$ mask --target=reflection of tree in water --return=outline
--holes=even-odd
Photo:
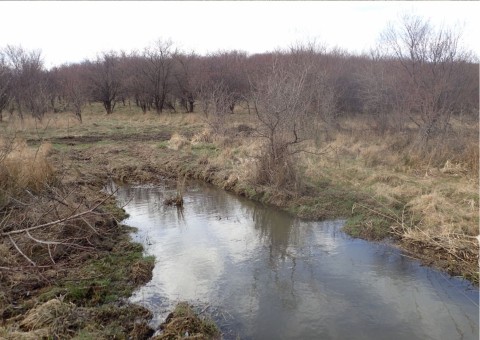
[[[300,244],[301,231],[298,220],[293,218],[287,214],[274,209],[262,207],[255,205],[252,211],[252,218],[254,222],[254,228],[259,232],[259,236],[265,246],[268,250],[268,261],[267,265],[269,270],[274,276],[259,274],[264,277],[260,282],[256,282],[259,278],[258,271],[254,271],[253,278],[255,282],[253,286],[258,287],[258,284],[265,285],[265,281],[272,277],[274,286],[278,292],[284,306],[295,309],[298,303],[295,293],[295,273],[297,265],[297,254],[292,250],[292,246],[296,246]],[[267,306],[270,303],[266,301]]]
[[[287,251],[289,244],[295,244],[296,233],[294,231],[299,229],[294,227],[295,220],[286,214],[272,209],[266,209],[262,207],[254,207],[252,214],[252,218],[254,222],[254,228],[260,232],[259,236],[265,245],[269,247],[270,263],[272,268],[277,265],[278,259],[283,261],[290,256]]]

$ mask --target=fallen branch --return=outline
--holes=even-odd
[[[5,237],[31,231],[55,225],[75,219],[86,215],[90,213],[94,213],[95,208],[96,209],[108,199],[116,193],[114,192],[101,201],[97,204],[91,208],[83,212],[68,216],[64,218],[56,220],[51,222],[22,229],[5,232],[0,233],[0,237]]]
[[[34,266],[36,267],[36,263],[32,260],[26,255],[24,254],[10,235],[8,235],[9,238],[11,242],[18,252],[30,263]]]

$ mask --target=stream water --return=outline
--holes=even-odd
[[[153,325],[158,326],[178,301],[188,301],[194,304],[199,312],[212,316],[219,326],[225,338],[260,339],[478,339],[479,329],[478,289],[459,279],[449,278],[446,274],[422,266],[387,244],[373,243],[351,238],[341,232],[342,221],[307,222],[296,219],[280,211],[230,194],[205,184],[195,183],[186,190],[183,210],[163,205],[164,199],[175,192],[167,186],[135,186],[118,188],[117,200],[131,216],[123,222],[139,229],[132,237],[145,246],[146,253],[156,257],[153,279],[135,292],[131,300],[147,307],[154,313]]]

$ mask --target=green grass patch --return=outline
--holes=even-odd
[[[169,144],[169,141],[163,141],[161,142],[156,144],[156,146],[160,149],[167,149]]]
[[[151,271],[154,265],[154,257],[150,256],[144,258],[142,245],[130,242],[126,238],[120,242],[110,251],[104,254],[99,259],[92,259],[88,261],[80,268],[74,270],[63,280],[57,285],[46,289],[39,297],[39,301],[47,301],[53,298],[63,296],[66,301],[75,303],[78,306],[95,306],[116,301],[120,298],[124,298],[130,296],[134,288],[139,284],[145,283],[151,279]]]
[[[212,156],[218,154],[219,150],[217,146],[215,144],[211,143],[200,143],[191,146],[191,149],[194,154],[201,155],[208,155]]]

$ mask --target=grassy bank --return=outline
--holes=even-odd
[[[138,285],[146,283],[151,277],[153,258],[143,256],[143,246],[131,242],[129,234],[132,230],[118,222],[125,218],[124,211],[116,207],[114,198],[102,192],[101,180],[88,180],[81,182],[61,169],[68,161],[51,162],[56,150],[50,143],[43,142],[32,147],[14,134],[3,134],[0,147],[0,337],[7,339],[73,338],[86,339],[119,338],[144,338],[154,333],[147,324],[152,315],[144,308],[130,304],[124,301]]]

